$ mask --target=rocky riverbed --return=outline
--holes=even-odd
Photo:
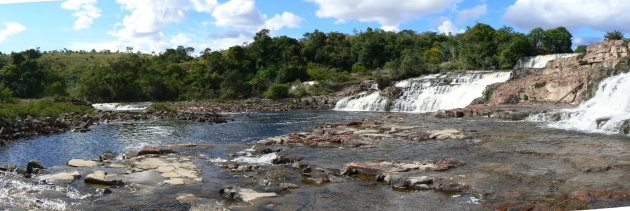
[[[228,118],[213,112],[194,112],[190,111],[170,112],[165,111],[151,112],[125,112],[103,111],[98,111],[93,114],[69,113],[58,117],[36,118],[29,117],[25,118],[19,118],[12,122],[4,119],[0,117],[0,145],[4,145],[7,141],[29,136],[42,135],[46,135],[71,131],[82,132],[89,131],[89,127],[96,124],[113,121],[139,121],[161,119],[166,119],[197,122],[203,122],[212,124],[217,123],[224,123],[228,121]]]
[[[69,160],[65,166],[45,167],[34,160],[24,167],[8,165],[2,169],[20,173],[2,173],[3,177],[31,177],[22,179],[26,183],[58,188],[42,188],[25,194],[32,198],[46,198],[39,202],[11,204],[17,208],[69,209],[132,208],[211,210],[349,210],[381,209],[394,210],[424,209],[429,210],[568,210],[625,206],[630,206],[630,157],[627,137],[598,135],[542,128],[532,123],[475,117],[457,118],[439,118],[429,115],[385,113],[372,117],[353,121],[322,123],[310,130],[256,141],[250,144],[183,144],[164,146],[147,146],[139,150],[119,154],[107,153],[94,156],[94,160]],[[3,184],[8,192],[20,190],[13,184]],[[222,156],[214,157],[216,151],[226,152]]]

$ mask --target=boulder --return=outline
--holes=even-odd
[[[107,174],[107,172],[99,170],[87,175],[84,180],[85,183],[94,184],[104,185],[115,186],[121,186],[125,183],[114,174]]]
[[[72,160],[68,161],[67,165],[73,167],[93,167],[98,166],[101,164],[95,161],[91,161],[79,159],[70,159]]]
[[[40,169],[41,170],[46,168],[41,164],[41,162],[36,159],[33,159],[29,161],[27,165],[27,172],[28,174],[39,173]]]

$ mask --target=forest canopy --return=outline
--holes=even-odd
[[[426,32],[418,33],[411,30],[392,32],[369,28],[350,34],[334,32],[325,33],[317,30],[306,33],[299,39],[283,36],[271,37],[267,29],[257,32],[251,43],[218,51],[204,49],[197,54],[194,48],[181,46],[156,54],[102,51],[75,51],[67,50],[42,52],[38,48],[5,54],[0,53],[0,85],[3,95],[11,95],[18,98],[63,97],[87,100],[94,102],[195,100],[202,99],[238,99],[256,97],[276,98],[290,96],[298,97],[323,94],[338,90],[347,85],[358,83],[366,78],[391,81],[430,73],[479,69],[490,70],[511,69],[520,57],[544,54],[572,52],[571,33],[564,27],[544,30],[540,28],[533,29],[527,34],[516,32],[510,27],[495,29],[486,24],[478,23],[461,34],[449,35]],[[319,83],[307,90],[300,86],[290,87],[312,79]]]

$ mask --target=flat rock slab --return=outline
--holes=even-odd
[[[81,174],[77,171],[72,171],[74,172],[62,172],[54,174],[40,176],[38,180],[44,181],[51,182],[70,183],[75,180],[80,178]]]
[[[108,185],[124,185],[124,182],[117,177],[117,175],[113,174],[108,175],[105,171],[96,171],[92,173],[87,175],[84,180],[85,183],[93,184]]]
[[[79,159],[70,159],[72,160],[68,161],[67,165],[73,167],[95,167],[100,165],[101,164],[95,161],[91,161]]]

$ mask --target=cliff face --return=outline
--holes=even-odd
[[[493,105],[508,104],[551,103],[559,102],[569,104],[578,104],[588,97],[589,97],[593,90],[603,78],[618,71],[627,71],[630,66],[630,51],[629,47],[630,39],[622,40],[609,40],[588,46],[586,54],[578,55],[573,57],[556,59],[548,62],[545,68],[539,69],[515,69],[510,80],[504,83],[492,85],[487,91],[492,91],[492,96],[487,104]]]

